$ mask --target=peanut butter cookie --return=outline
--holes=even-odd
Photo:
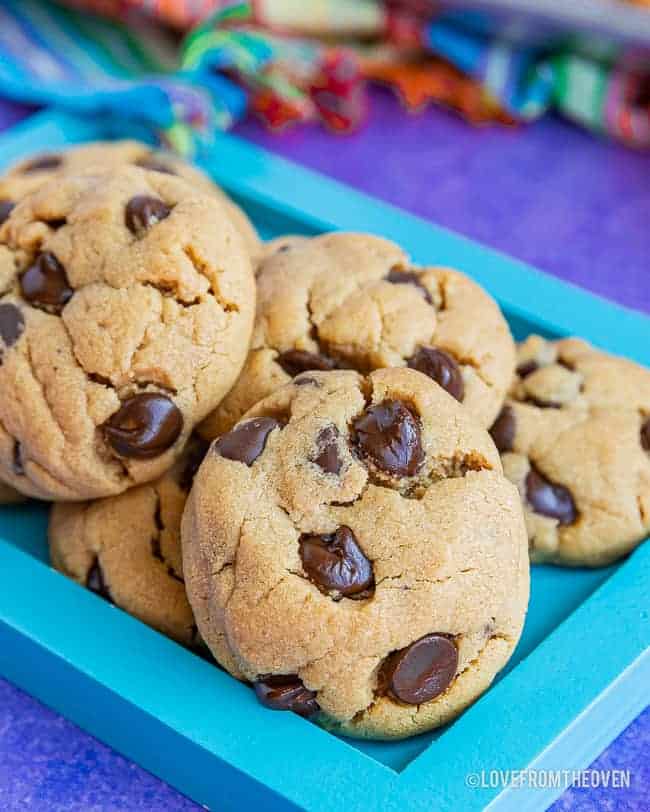
[[[21,200],[0,229],[0,479],[24,494],[47,499],[78,500],[113,495],[161,475],[174,463],[194,425],[210,412],[230,389],[244,362],[252,327],[255,295],[252,269],[241,238],[219,203],[176,177],[131,166],[102,173],[58,176]]]
[[[225,192],[200,171],[179,158],[169,153],[153,149],[144,143],[131,140],[123,140],[112,142],[96,142],[74,147],[65,151],[38,155],[22,161],[11,168],[0,180],[0,222],[23,196],[61,172],[75,173],[89,169],[111,170],[126,165],[134,165],[149,170],[178,176],[190,182],[195,189],[216,197],[226,208],[231,219],[243,238],[251,258],[257,256],[260,250],[260,241],[254,226],[241,208],[231,200]]]
[[[199,470],[185,510],[182,527],[183,559],[187,591],[201,634],[219,663],[237,677],[251,682],[260,701],[271,708],[293,710],[346,735],[383,739],[406,737],[447,723],[483,692],[509,658],[520,635],[528,602],[529,574],[526,532],[518,493],[502,474],[498,453],[488,435],[450,395],[426,377],[408,368],[378,370],[364,378],[355,371],[305,372],[254,407],[232,430],[215,441]]]
[[[251,350],[241,377],[227,398],[199,429],[209,439],[229,430],[248,408],[302,371],[350,368],[364,373],[379,368],[409,366],[431,377],[461,403],[485,428],[492,424],[501,407],[514,370],[515,352],[509,329],[495,302],[465,275],[446,268],[412,266],[402,248],[384,239],[364,234],[333,233],[313,238],[285,241],[277,251],[267,253],[258,269],[258,306]]]
[[[518,347],[518,366],[511,394],[490,432],[501,453],[505,473],[518,487],[523,499],[532,560],[574,566],[605,566],[630,551],[650,533],[650,371],[628,360],[603,353],[580,339],[571,338],[553,342],[533,335]]]
[[[207,446],[202,440],[192,439],[172,469],[157,481],[137,487],[117,496],[90,502],[55,504],[51,511],[49,529],[50,555],[53,567],[154,628],[188,646],[197,644],[197,631],[184,588],[180,540],[180,522],[188,491]]]

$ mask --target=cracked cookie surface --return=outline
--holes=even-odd
[[[48,499],[77,500],[113,495],[145,481],[156,479],[174,463],[194,425],[208,414],[230,389],[243,364],[252,327],[255,295],[253,273],[242,240],[216,199],[195,191],[179,177],[124,166],[109,173],[90,172],[57,178],[23,198],[0,228],[0,478],[24,494]]]
[[[195,646],[199,641],[193,615],[186,596],[183,577],[180,536],[181,517],[193,476],[207,448],[207,444],[198,439],[191,439],[173,468],[157,481],[137,487],[117,496],[89,502],[55,504],[51,512],[48,532],[52,565],[61,572],[161,632],[188,646]]]
[[[259,403],[229,432],[214,442],[197,474],[183,517],[182,534],[185,584],[199,630],[218,662],[235,676],[252,682],[260,701],[273,708],[294,710],[346,735],[375,738],[403,738],[447,723],[486,689],[509,658],[521,632],[528,599],[529,575],[526,532],[518,493],[503,475],[497,451],[488,435],[455,400],[426,377],[408,368],[376,370],[365,378],[354,371],[306,372]]]
[[[509,329],[495,302],[464,274],[443,267],[412,267],[404,251],[391,241],[364,234],[331,233],[310,239],[291,239],[282,243],[257,266],[258,304],[251,350],[241,376],[230,394],[199,429],[209,439],[229,429],[249,407],[300,372],[315,369],[350,368],[364,373],[379,368],[410,366],[433,378],[456,398],[487,428],[499,412],[514,370],[514,346]]]
[[[523,500],[530,543],[531,560],[573,566],[605,566],[630,551],[650,533],[650,371],[630,361],[601,352],[580,339],[571,338],[553,342],[532,335],[518,347],[517,371],[508,400],[490,432],[500,450],[505,474],[518,486]]]
[[[167,152],[156,150],[145,144],[134,140],[122,140],[113,142],[95,142],[74,147],[65,151],[35,155],[13,166],[0,179],[0,222],[20,199],[60,173],[73,174],[90,169],[110,170],[129,165],[178,176],[190,182],[195,189],[216,197],[226,208],[233,223],[240,233],[251,257],[257,257],[261,247],[260,240],[254,227],[244,211],[218,186],[199,170],[177,157]]]

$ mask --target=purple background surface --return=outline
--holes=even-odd
[[[254,121],[240,125],[236,132],[274,151],[455,230],[626,305],[650,312],[650,157],[593,138],[556,119],[548,119],[526,130],[472,129],[451,115],[434,109],[416,118],[398,114],[396,103],[386,92],[376,91],[369,126],[358,134],[338,140],[315,128],[296,130],[279,137],[266,134]],[[105,812],[128,810],[199,810],[198,806],[6,682],[0,679],[0,808],[5,812],[29,810]],[[568,810],[647,810],[650,806],[650,712],[647,708],[592,765],[594,769],[629,769],[633,778],[630,790],[570,789],[551,808],[556,812]],[[0,102],[0,130],[21,118],[25,110]]]

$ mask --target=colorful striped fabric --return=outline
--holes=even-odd
[[[0,94],[16,100],[41,105],[55,105],[77,114],[104,114],[124,133],[154,132],[165,143],[185,153],[211,140],[214,131],[227,128],[243,113],[246,103],[245,93],[232,81],[219,74],[211,73],[200,76],[178,69],[178,46],[155,25],[128,26],[38,0],[4,0],[0,6]]]
[[[450,105],[472,121],[527,122],[553,108],[582,126],[636,146],[650,147],[649,54],[624,54],[595,50],[590,42],[573,42],[550,52],[486,33],[485,19],[466,13],[425,13],[423,4],[373,0],[254,0],[68,0],[68,6],[91,8],[123,19],[123,23],[42,0],[2,0],[0,7],[0,94],[22,101],[60,106],[79,114],[107,114],[120,134],[151,133],[185,154],[209,143],[215,131],[229,127],[249,107],[273,129],[315,119],[342,133],[361,125],[367,108],[366,80],[392,84],[408,107],[417,109],[431,102]],[[182,41],[152,24],[155,18],[184,28],[201,20]]]

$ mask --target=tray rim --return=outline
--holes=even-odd
[[[475,767],[510,769],[561,763],[562,768],[585,768],[647,703],[650,678],[648,599],[650,592],[650,545],[642,546],[504,678],[399,773],[318,728],[288,714],[277,714],[269,726],[267,712],[253,703],[234,704],[231,699],[247,689],[137,621],[85,591],[0,538],[0,673],[201,803],[236,807],[242,798],[264,797],[265,808],[350,809],[429,809],[434,798],[440,809],[544,809],[564,788],[545,793],[529,790],[473,789],[464,785],[464,776]],[[438,253],[486,285],[512,314],[540,323],[530,303],[553,301],[553,317],[542,320],[543,330],[563,335],[569,322],[592,341],[594,331],[607,336],[607,347],[649,364],[650,350],[641,339],[650,335],[650,319],[545,275],[518,262],[270,154],[233,136],[220,136],[214,156],[203,161],[223,185],[247,202],[276,210],[309,230],[347,227],[381,232],[400,241],[416,255],[433,238]],[[0,136],[0,165],[40,143],[52,148],[108,135],[102,124],[48,112],[36,115]],[[64,631],[50,605],[102,627],[102,640],[80,640]],[[559,695],[550,681],[531,696],[529,675],[549,672],[549,664],[563,674],[569,695]],[[143,730],[174,747],[174,760],[152,749],[149,742],[122,723],[136,717]],[[173,702],[173,690],[192,677],[191,706],[202,704],[200,713],[180,712]],[[233,796],[225,800],[196,766],[200,764],[227,779]],[[140,662],[143,670],[126,673],[113,663],[127,645],[131,664]],[[76,690],[101,697],[102,714],[77,702]],[[526,725],[531,706],[548,709],[531,730]],[[506,733],[489,723],[497,706]],[[165,670],[150,674],[151,657],[165,663]],[[511,285],[523,273],[525,296]],[[338,781],[335,794],[326,792],[334,772]],[[247,725],[244,738],[237,727],[242,714]],[[294,763],[300,763],[302,782],[295,781]],[[41,680],[48,669],[61,679]]]

